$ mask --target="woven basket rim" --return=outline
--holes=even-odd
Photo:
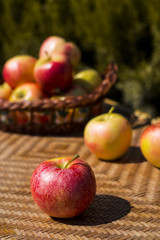
[[[92,93],[83,95],[84,96],[72,97],[66,97],[63,99],[48,99],[50,98],[36,100],[32,101],[24,101],[10,102],[9,100],[1,99],[0,100],[0,111],[3,110],[9,111],[10,109],[11,111],[18,110],[22,111],[25,110],[30,110],[30,111],[34,110],[38,111],[52,109],[57,109],[70,108],[81,107],[97,103],[98,102],[105,97],[112,85],[114,85],[116,81],[117,77],[118,68],[117,64],[113,63],[109,63],[104,73],[103,74],[103,80],[100,86],[95,89]]]

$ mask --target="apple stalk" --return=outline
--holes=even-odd
[[[108,119],[113,112],[115,108],[116,107],[111,107],[108,113]]]
[[[79,157],[79,155],[77,154],[72,158],[71,159],[69,162],[68,161],[64,167],[64,169],[66,169],[70,163]]]

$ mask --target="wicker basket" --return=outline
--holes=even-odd
[[[61,134],[80,131],[85,125],[88,120],[93,117],[101,113],[102,104],[103,100],[111,87],[115,83],[117,76],[117,64],[110,63],[107,68],[105,73],[103,75],[103,79],[102,83],[96,90],[89,94],[83,96],[73,97],[67,97],[63,100],[59,99],[47,99],[32,101],[10,102],[1,98],[0,103],[0,129],[4,131],[20,133],[25,134],[37,134],[41,135],[56,134]]]

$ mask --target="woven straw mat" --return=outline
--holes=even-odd
[[[60,240],[84,240],[91,239],[95,240],[108,239],[118,240],[145,239],[160,239],[160,186],[160,171],[145,160],[142,155],[139,148],[139,137],[145,126],[133,129],[133,140],[130,148],[123,158],[113,162],[101,161],[91,154],[84,143],[82,136],[74,137],[59,136],[59,137],[54,136],[46,137],[22,135],[0,132],[0,239],[4,240],[7,239],[16,240],[14,239],[43,240],[51,239]],[[30,191],[30,179],[33,171],[38,164],[45,160],[60,156],[73,156],[77,153],[90,164],[95,174],[97,182],[97,191],[95,199],[89,208],[80,216],[73,219],[54,219],[45,214],[37,207],[32,198]]]

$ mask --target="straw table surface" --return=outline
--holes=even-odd
[[[133,138],[131,146],[127,153],[122,158],[112,162],[103,161],[98,159],[89,151],[84,142],[82,134],[76,136],[72,135],[68,136],[34,136],[4,132],[0,131],[0,240],[10,239],[15,240],[19,239],[38,240],[45,240],[49,239],[62,240],[84,240],[91,239],[95,240],[108,239],[118,240],[145,239],[160,239],[160,170],[154,167],[143,158],[139,148],[139,139],[142,132],[146,125],[142,124],[137,124],[136,119],[133,123]],[[91,205],[81,216],[71,219],[58,219],[52,218],[41,211],[35,204],[32,198],[30,190],[30,179],[33,171],[38,164],[45,160],[60,156],[72,156],[78,153],[86,161],[90,164],[95,174],[97,183],[97,191],[95,199]]]

